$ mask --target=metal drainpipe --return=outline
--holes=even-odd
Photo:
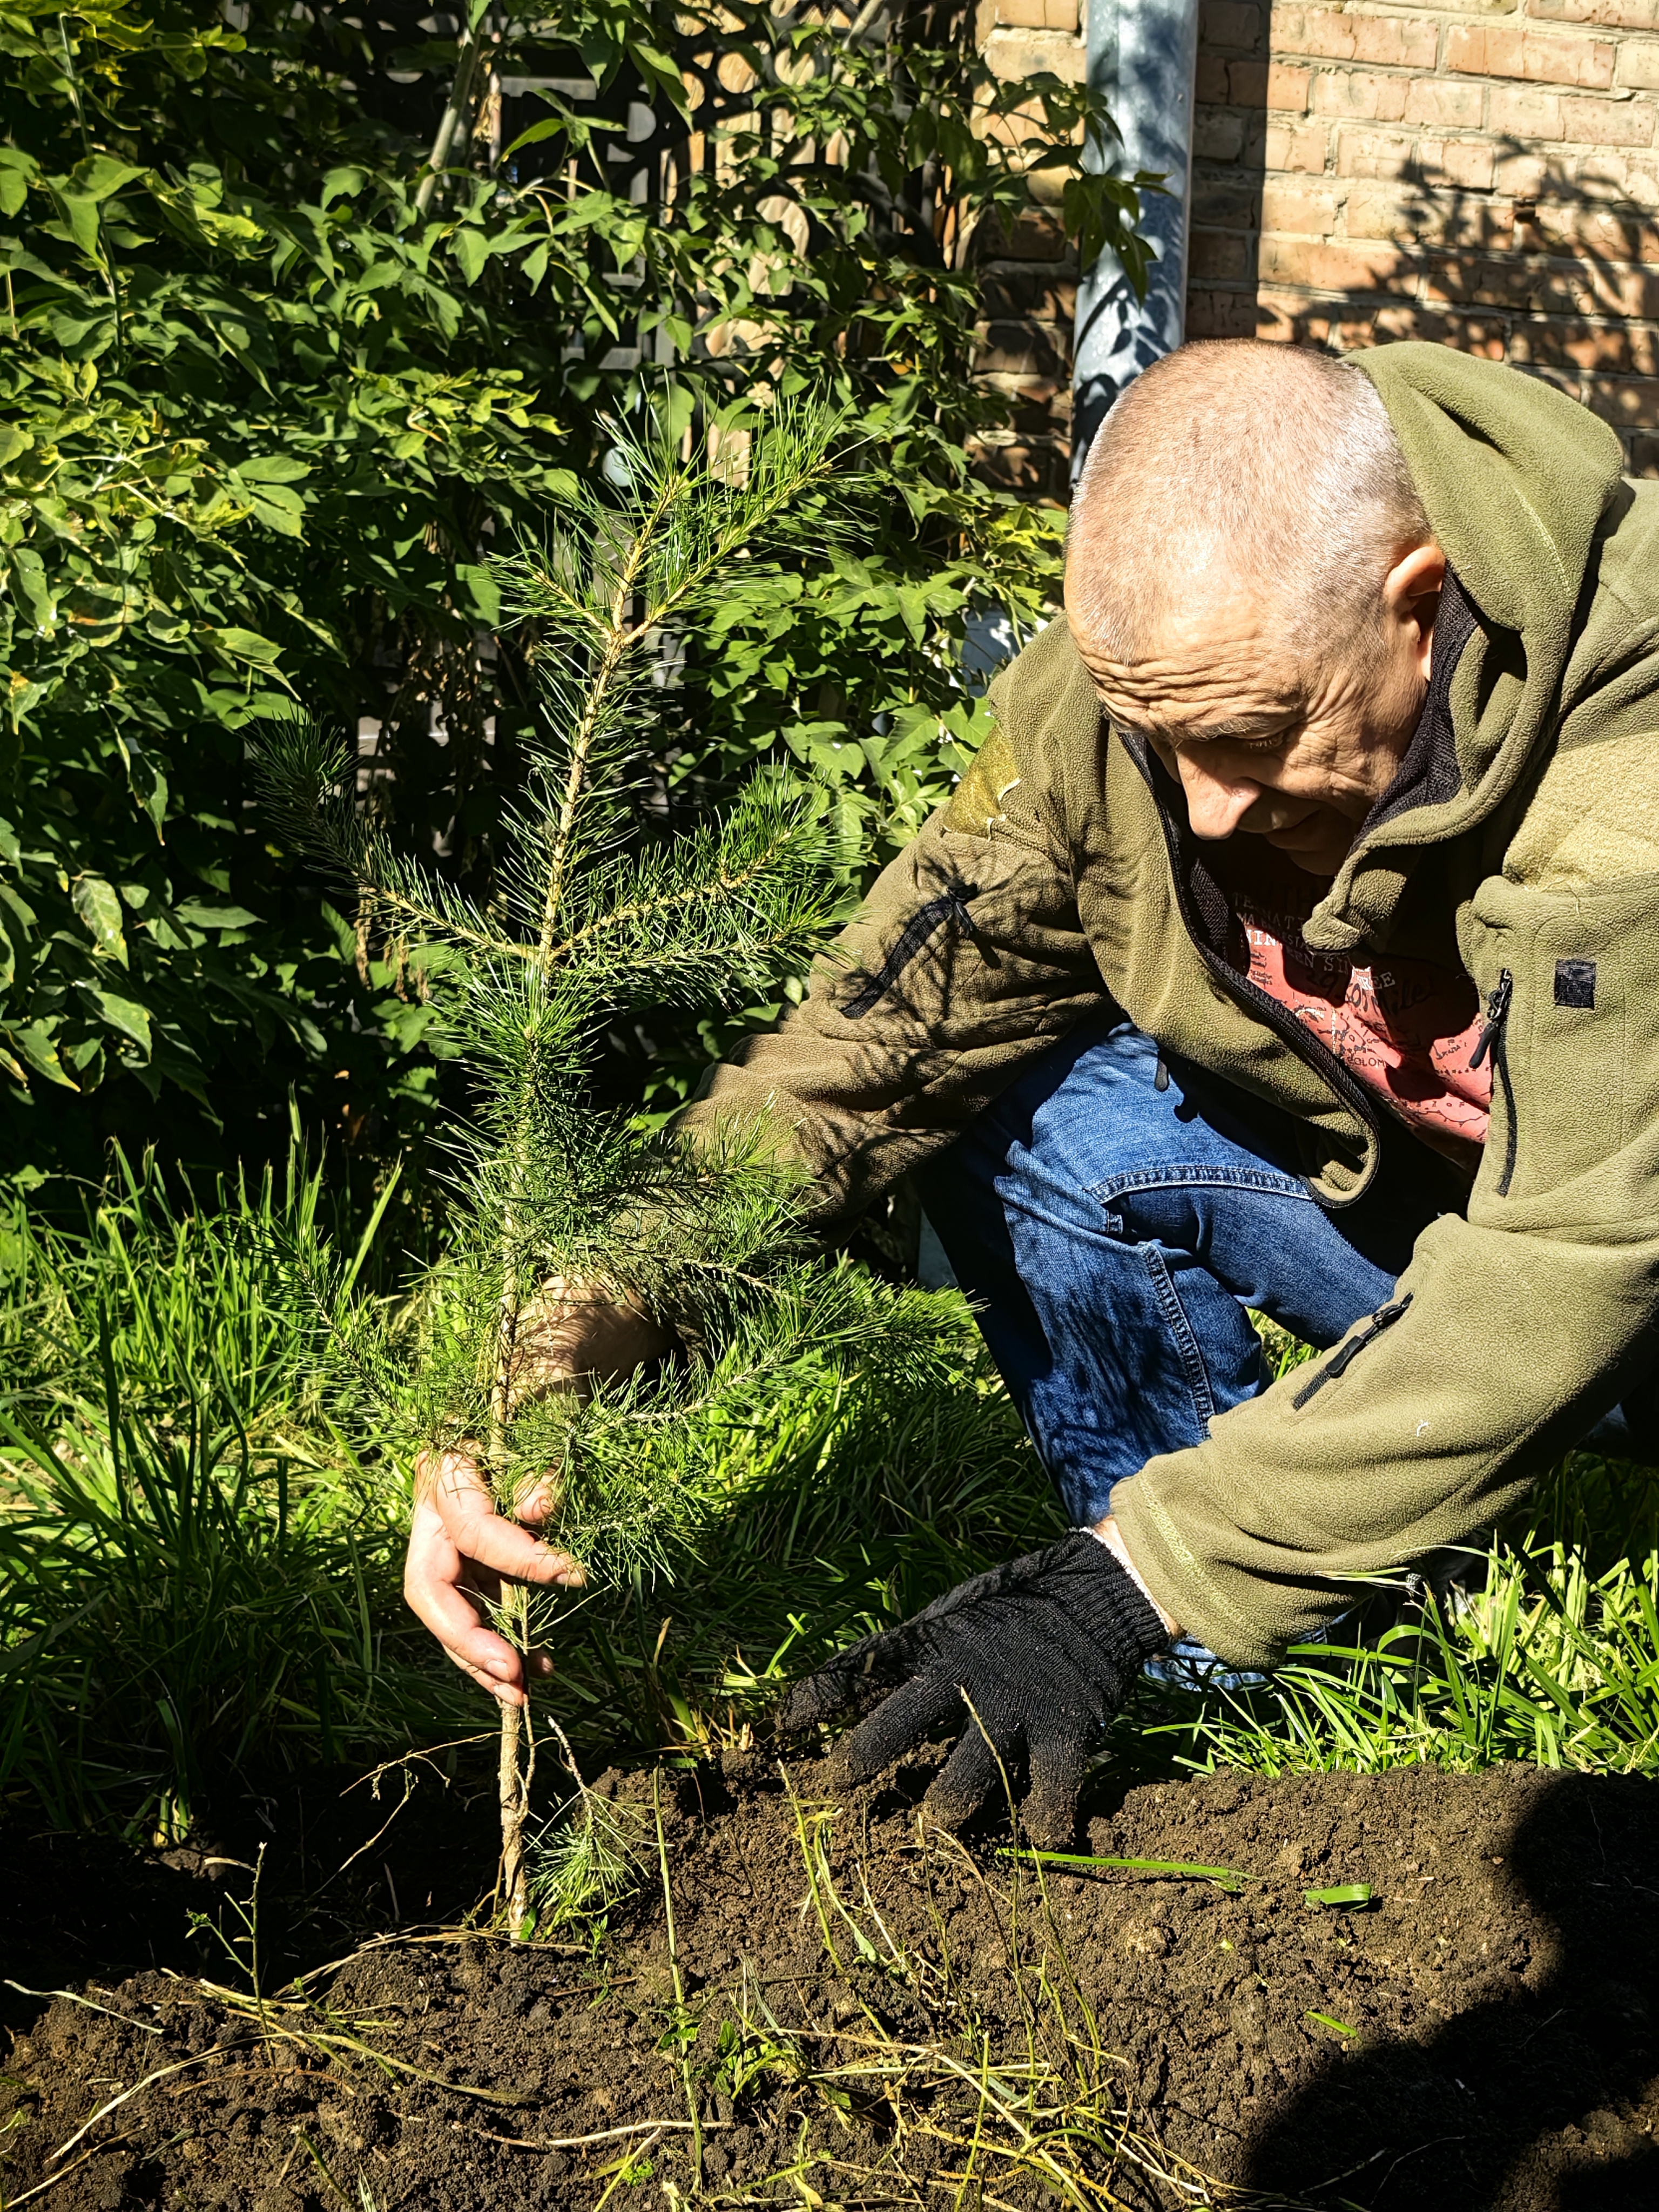
[[[1093,143],[1085,158],[1091,168],[1162,173],[1164,193],[1144,195],[1141,228],[1158,253],[1145,300],[1138,301],[1115,256],[1108,250],[1080,282],[1076,313],[1073,470],[1074,482],[1093,436],[1115,398],[1141,369],[1181,343],[1183,334],[1188,268],[1199,0],[1087,0],[1087,66],[1090,84],[1102,95],[1121,135],[1121,143]]]

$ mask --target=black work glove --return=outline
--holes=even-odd
[[[1171,1641],[1158,1613],[1113,1554],[1092,1534],[1079,1532],[1042,1551],[1018,1559],[951,1589],[911,1620],[862,1641],[794,1687],[780,1718],[781,1731],[791,1735],[844,1711],[878,1709],[839,1746],[837,1758],[852,1783],[870,1778],[921,1741],[962,1731],[955,1749],[927,1793],[928,1808],[945,1826],[958,1826],[1002,1786],[999,1757],[1015,1786],[1029,1781],[1024,1823],[1036,1843],[1056,1848],[1071,1840],[1085,1767],[1109,1719],[1122,1705],[1144,1662]]]

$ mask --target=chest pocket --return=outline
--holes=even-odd
[[[1659,932],[1655,927],[1659,878],[1580,896],[1543,894],[1498,878],[1477,893],[1469,943],[1470,965],[1489,1016],[1481,1046],[1492,1060],[1492,1119],[1479,1189],[1523,1205],[1589,1177],[1645,1132],[1659,1133]],[[1611,1186],[1598,1199],[1587,1183],[1583,1195],[1589,1215],[1617,1211]]]

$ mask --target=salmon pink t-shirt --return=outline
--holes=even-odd
[[[1249,980],[1296,1015],[1356,1077],[1380,1096],[1423,1140],[1471,1169],[1487,1133],[1492,1077],[1490,1059],[1470,1067],[1485,1024],[1475,986],[1464,972],[1420,958],[1379,957],[1369,964],[1307,947],[1301,927],[1324,886],[1297,872],[1276,882],[1231,886],[1232,902],[1245,936]]]

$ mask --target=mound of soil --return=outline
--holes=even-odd
[[[395,1931],[258,2005],[154,1970],[40,2009],[6,2064],[5,2205],[53,2212],[393,2212],[678,2204],[957,2208],[1194,2204],[1606,2212],[1658,2203],[1659,1790],[1647,1782],[1507,1769],[1469,1778],[1421,1771],[1267,1783],[1229,1777],[1137,1789],[1088,1830],[1094,1853],[1234,1870],[1249,1880],[1048,1867],[1041,1885],[989,1830],[965,1845],[918,1827],[924,1765],[874,1789],[833,1795],[824,1770],[745,1756],[661,1782],[675,1946],[671,1951],[647,1777],[608,1777],[605,1787],[640,1847],[640,1888],[587,1942],[521,1946],[451,1931]],[[1363,1883],[1370,1903],[1310,1905],[1305,1893]]]

